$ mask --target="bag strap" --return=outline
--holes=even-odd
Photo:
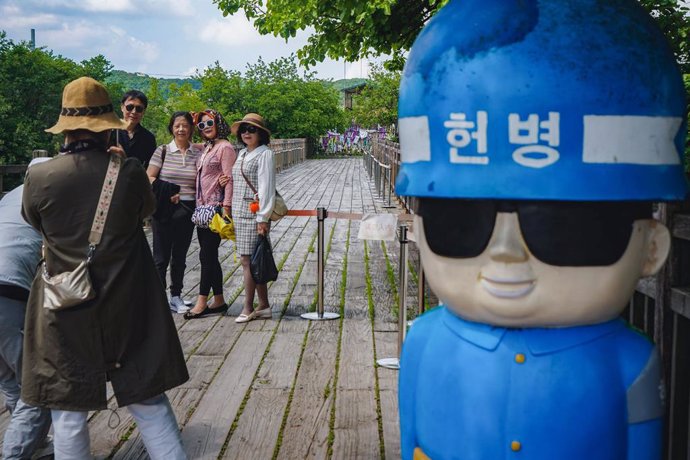
[[[255,195],[255,197],[258,197],[258,193],[256,189],[245,174],[243,170],[244,158],[245,160],[246,152],[243,156],[241,163],[241,173],[246,182]]]
[[[97,245],[100,243],[104,229],[112,198],[121,167],[122,159],[119,155],[111,154],[100,196],[89,237],[89,252],[87,260],[90,259]]]
[[[165,144],[164,143],[161,147],[162,151],[161,152],[161,167],[160,169],[162,170],[165,160],[167,152],[167,145]],[[160,175],[160,170],[159,173]]]

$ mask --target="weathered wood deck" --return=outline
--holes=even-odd
[[[239,325],[234,322],[243,302],[241,268],[228,241],[220,246],[226,297],[230,305],[229,316],[184,321],[181,315],[174,315],[191,377],[188,382],[168,393],[178,420],[186,450],[190,459],[261,459],[342,458],[347,459],[400,458],[397,404],[397,371],[375,367],[376,358],[397,356],[398,242],[363,241],[357,239],[359,222],[333,218],[325,221],[326,260],[325,279],[325,309],[342,313],[339,320],[310,322],[298,316],[316,307],[316,249],[317,223],[315,217],[286,217],[274,226],[271,234],[280,277],[268,287],[274,318]],[[278,187],[292,210],[324,207],[333,212],[401,212],[397,209],[383,209],[359,158],[347,159],[310,160],[279,173]],[[96,458],[139,459],[148,457],[127,409],[116,409],[119,419],[110,411],[93,412],[90,417],[92,450]],[[198,247],[195,237],[189,252],[184,296],[191,300],[197,292],[199,276]],[[416,302],[416,263],[410,263],[409,310]],[[4,431],[8,415],[0,414],[0,431]]]

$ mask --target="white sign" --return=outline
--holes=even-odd
[[[678,117],[620,116],[601,116],[589,115],[584,117],[584,130],[583,163],[612,163],[650,165],[671,165],[681,163],[674,141],[682,123],[682,119]]]
[[[371,240],[380,240],[391,241],[395,240],[397,224],[397,216],[393,214],[365,214],[362,218],[358,234],[358,239]]]

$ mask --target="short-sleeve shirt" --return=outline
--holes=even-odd
[[[196,189],[197,164],[202,152],[192,145],[183,153],[173,140],[165,146],[167,150],[165,160],[161,169],[162,146],[159,146],[155,151],[150,160],[150,165],[161,168],[158,178],[162,180],[176,184],[180,186],[180,200],[191,201],[195,200]]]

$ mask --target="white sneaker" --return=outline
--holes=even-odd
[[[173,296],[170,300],[170,309],[174,312],[179,313],[185,313],[190,310],[190,307],[186,305],[180,296]]]

